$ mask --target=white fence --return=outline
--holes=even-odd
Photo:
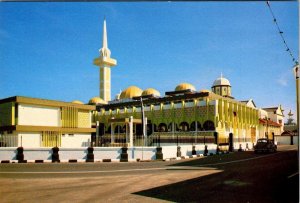
[[[24,148],[24,153],[23,151],[24,157],[28,160],[51,160],[52,152],[52,148]],[[0,158],[1,160],[1,156],[0,154]]]
[[[131,160],[137,159],[144,160],[155,160],[156,158],[156,147],[131,147],[133,148],[128,148],[128,152],[127,150],[128,155],[128,159]]]
[[[2,147],[4,148],[0,148],[0,160],[16,160],[17,149],[14,147]]]
[[[293,141],[292,140],[293,144],[293,145],[297,145],[298,143],[298,136],[275,136],[275,142],[277,142],[277,145],[290,145],[291,143],[291,138]]]
[[[157,148],[155,147],[131,147],[127,149],[128,160],[155,160],[156,156]],[[100,160],[108,159],[113,160],[121,160],[122,147],[95,147],[93,152],[95,161]],[[58,155],[59,153],[59,160],[63,161],[80,160],[86,160],[88,153],[88,148],[59,148]],[[48,148],[23,148],[24,160],[34,160],[32,161],[41,160],[46,160],[51,161],[53,152],[52,148]],[[0,149],[0,162],[10,160],[17,160],[17,147],[4,147]],[[177,146],[162,146],[163,159],[173,158],[177,158]],[[180,150],[181,152],[181,156],[192,156],[193,145],[182,145]],[[201,144],[202,145],[194,145],[196,154],[204,154],[205,145]],[[208,154],[212,153],[214,154],[216,153],[217,145],[215,144],[207,144]]]
[[[120,159],[121,149],[121,147],[95,147],[94,150],[94,159]]]
[[[59,148],[59,156],[60,160],[79,160],[86,159],[87,157],[87,148]]]

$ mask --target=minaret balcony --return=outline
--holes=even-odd
[[[94,65],[100,66],[107,65],[112,67],[113,66],[117,65],[117,61],[114,59],[105,57],[101,58],[103,57],[99,58],[101,57],[94,59]]]

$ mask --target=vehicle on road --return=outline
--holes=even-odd
[[[260,138],[262,139],[258,139],[256,145],[254,147],[254,151],[255,153],[259,153],[262,152],[262,153],[266,152],[270,153],[272,152],[276,152],[277,150],[277,145],[273,142],[275,141],[265,138]]]

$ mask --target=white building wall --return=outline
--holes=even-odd
[[[259,118],[264,119],[267,117],[268,117],[268,113],[264,110],[263,109],[259,109]]]
[[[63,134],[61,138],[61,147],[66,148],[86,147],[89,147],[91,143],[91,134],[87,133],[86,134],[82,133],[80,134]]]
[[[18,146],[27,147],[32,147],[30,148],[39,147],[41,146],[41,134],[38,132],[20,132],[22,133],[18,133]]]
[[[51,107],[37,106],[24,104],[20,104],[18,107],[18,125],[42,126],[52,126],[59,127],[60,125],[60,108],[56,107]]]

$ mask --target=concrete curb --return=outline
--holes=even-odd
[[[171,161],[178,160],[187,159],[191,159],[200,157],[204,157],[204,155],[202,154],[198,154],[198,155],[184,156],[179,157],[169,158],[164,159],[164,161]]]
[[[62,159],[55,163],[97,163],[106,162],[117,163],[121,163],[120,159],[94,159],[94,161],[92,162],[87,162],[86,159]],[[24,160],[20,162],[17,160],[0,160],[0,163],[4,164],[7,163],[53,163],[52,160]],[[204,155],[203,154],[200,154],[196,155],[186,156],[167,158],[162,161],[170,161],[186,159],[191,159],[200,157],[204,157]],[[132,159],[128,159],[128,162],[147,162],[156,161],[154,160],[142,160]],[[215,155],[217,154],[212,154]],[[124,163],[126,163],[125,161]]]

